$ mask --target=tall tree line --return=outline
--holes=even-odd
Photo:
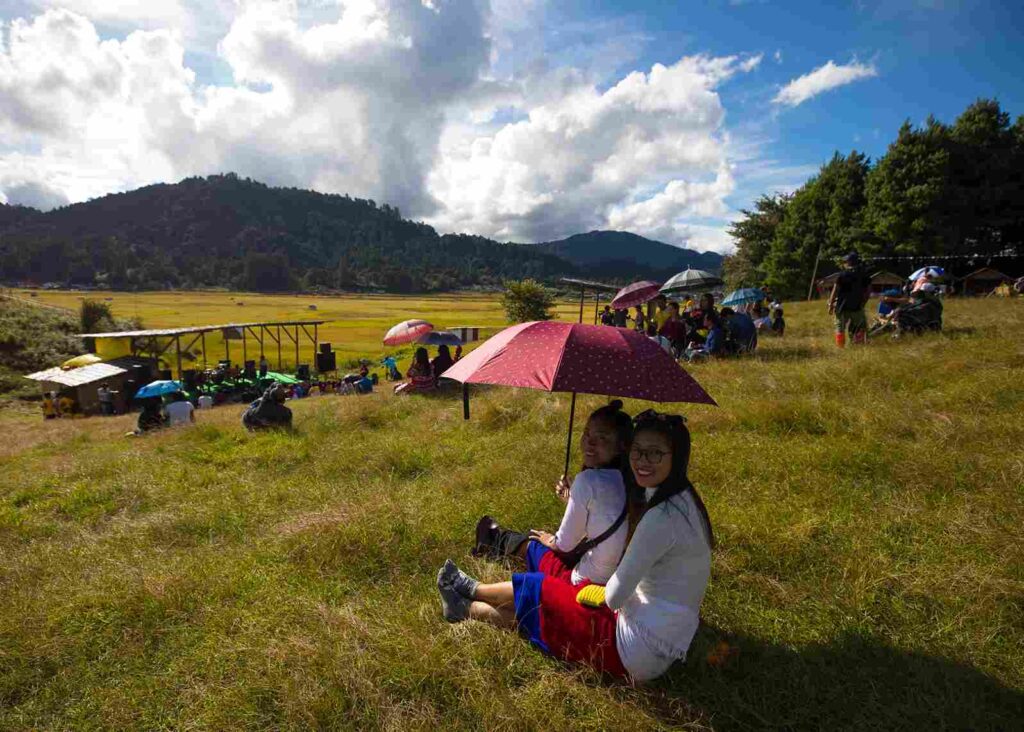
[[[844,156],[837,152],[811,179],[791,194],[763,194],[730,229],[737,250],[724,263],[725,278],[731,286],[767,285],[789,299],[806,295],[817,260],[827,265],[843,253],[856,250],[863,256],[931,256],[965,254],[987,255],[1011,249],[1024,254],[1024,115],[1014,123],[995,100],[977,100],[949,126],[931,117],[919,128],[905,122],[883,156],[875,164],[856,150]]]

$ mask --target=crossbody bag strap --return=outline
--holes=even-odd
[[[571,550],[566,552],[556,552],[564,563],[569,566],[575,567],[583,557],[589,551],[612,536],[622,525],[627,518],[629,506],[628,496],[621,513],[614,523],[605,531],[595,538],[584,540]]]

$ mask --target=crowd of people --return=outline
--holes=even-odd
[[[414,353],[413,359],[405,375],[406,380],[394,387],[394,393],[399,394],[407,394],[432,391],[439,387],[441,378],[444,372],[461,359],[462,355],[462,346],[456,346],[454,357],[448,346],[443,344],[438,347],[438,355],[431,361],[427,348],[419,346]],[[393,360],[388,370],[395,369],[389,375],[398,379],[403,378]]]
[[[782,305],[771,297],[771,292],[763,288],[763,300],[738,308],[726,307],[716,308],[714,295],[710,292],[700,295],[697,301],[687,298],[681,303],[661,294],[646,305],[637,305],[631,314],[624,309],[616,309],[606,306],[601,316],[601,324],[618,327],[632,327],[654,339],[676,358],[690,361],[750,353],[756,350],[759,334],[784,335],[785,323]]]
[[[437,583],[443,618],[452,623],[473,619],[523,633],[535,647],[560,659],[590,665],[600,671],[642,683],[663,675],[675,660],[684,658],[699,624],[700,607],[709,579],[714,536],[708,512],[687,474],[690,457],[690,437],[684,417],[647,410],[632,420],[618,400],[591,413],[580,443],[584,469],[569,483],[565,475],[555,483],[555,493],[567,505],[556,533],[533,529],[526,533],[503,528],[488,515],[478,522],[472,554],[521,565],[508,581],[482,584],[449,560],[438,570]]]

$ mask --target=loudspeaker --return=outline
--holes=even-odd
[[[324,373],[334,371],[337,369],[336,362],[336,355],[333,351],[328,353],[317,353],[316,366],[318,373]]]
[[[328,354],[332,352],[332,348],[331,343],[324,342],[319,345],[321,354]]]
[[[310,379],[310,368],[308,364],[300,364],[297,369],[296,375],[299,380],[306,381]]]
[[[244,377],[248,379],[254,379],[256,376],[256,362],[253,360],[246,360],[244,368]]]
[[[182,381],[186,389],[192,390],[196,386],[197,380],[197,372],[193,369],[189,369],[182,372]]]
[[[168,369],[165,370],[160,370],[159,375],[160,380],[172,380],[172,371]]]

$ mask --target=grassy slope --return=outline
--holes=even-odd
[[[767,343],[760,359],[700,365],[693,370],[722,406],[687,408],[694,436],[693,478],[704,494],[720,537],[701,629],[687,662],[647,689],[611,684],[542,656],[517,637],[472,622],[452,627],[441,621],[432,582],[437,568],[448,555],[491,580],[507,573],[465,556],[475,519],[485,511],[519,527],[554,527],[561,507],[548,488],[560,468],[567,404],[565,396],[497,390],[477,395],[467,424],[456,398],[312,398],[296,405],[297,436],[242,434],[235,406],[200,415],[201,426],[135,440],[121,438],[129,418],[48,423],[14,413],[3,416],[0,485],[0,729],[274,729],[323,728],[651,729],[691,725],[717,728],[1013,728],[1024,713],[1024,550],[1019,536],[1024,514],[1024,381],[1024,301],[951,303],[948,334],[838,353],[830,348],[821,306],[787,308],[791,332],[784,341]],[[709,664],[708,652],[724,639],[734,651],[724,665]]]

